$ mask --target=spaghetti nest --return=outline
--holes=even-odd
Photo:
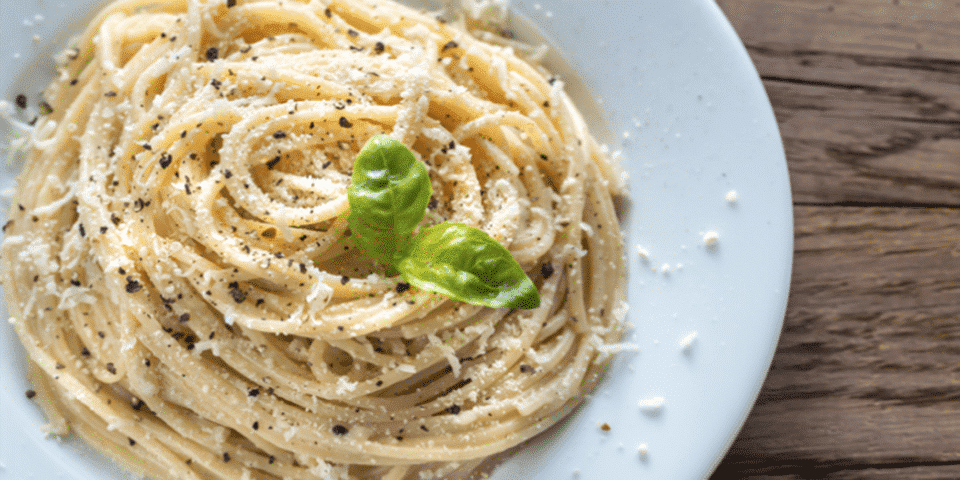
[[[625,277],[622,242],[612,199],[622,185],[619,175],[556,80],[518,57],[509,46],[483,42],[456,26],[387,1],[223,0],[124,0],[108,5],[77,40],[45,100],[54,108],[34,128],[31,153],[19,181],[2,251],[4,285],[13,323],[38,371],[35,387],[56,431],[71,430],[143,474],[180,479],[219,478],[460,478],[474,471],[483,460],[536,435],[570,412],[592,387],[623,329]],[[421,228],[448,220],[479,227],[508,248],[539,289],[543,304],[535,310],[491,309],[464,304],[413,288],[358,252],[347,227],[347,189],[354,157],[367,139],[384,132],[406,144],[426,163],[434,193]]]

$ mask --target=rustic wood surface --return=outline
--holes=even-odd
[[[960,2],[889,0],[718,0],[754,60],[774,107],[785,146],[795,205],[795,253],[791,290],[783,333],[769,374],[752,413],[713,478],[960,479]]]

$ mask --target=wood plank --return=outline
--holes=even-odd
[[[960,205],[960,99],[960,15],[953,2],[883,2],[876,0],[845,1],[840,4],[794,0],[718,1],[745,43],[771,98],[785,144],[795,200],[805,204],[834,204],[838,203]]]
[[[918,478],[935,478],[941,471],[946,478],[960,466],[960,341],[960,237],[960,216],[954,208],[836,207],[801,206],[795,208],[796,236],[794,270],[785,327],[769,375],[754,410],[714,478],[740,478],[752,475],[816,478],[898,478],[917,467]]]
[[[920,75],[917,70],[902,69],[901,77],[915,79],[916,89],[878,82],[880,67],[860,67],[856,70],[845,70],[850,78],[843,84],[828,79],[836,72],[823,71],[833,67],[808,68],[802,75],[791,76],[777,72],[774,63],[802,62],[788,52],[751,50],[753,59],[764,76],[764,84],[775,110],[786,150],[795,200],[799,203],[839,203],[960,205],[960,164],[957,153],[960,149],[960,71],[955,84],[937,83],[916,77]],[[808,54],[826,61],[835,55],[823,53]],[[841,72],[845,67],[835,66]]]
[[[905,464],[901,466],[888,465],[879,468],[864,465],[859,468],[844,468],[840,470],[825,468],[814,470],[800,468],[794,473],[767,474],[756,472],[749,473],[743,472],[718,472],[714,478],[721,479],[742,479],[747,478],[755,480],[771,479],[782,480],[809,480],[813,478],[828,480],[889,480],[893,479],[906,480],[955,480],[960,477],[960,466],[953,464],[935,464],[921,465]]]
[[[751,44],[760,41],[810,50],[842,51],[847,53],[902,57],[912,56],[960,60],[960,52],[956,48],[960,39],[960,2],[939,0],[851,0],[829,1],[797,0],[717,0],[718,4],[741,36],[751,39]]]

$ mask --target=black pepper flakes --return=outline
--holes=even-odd
[[[330,9],[325,7],[324,14],[327,18],[332,18],[332,13]]]
[[[211,62],[217,60],[219,55],[219,51],[217,47],[211,47],[206,50],[206,51],[205,55],[207,60]]]
[[[532,366],[525,364],[521,364],[519,367],[521,373],[529,374],[534,372],[534,368]]]
[[[279,130],[273,133],[273,138],[277,139],[281,139],[286,137],[287,136],[286,132],[282,131],[283,130]]]
[[[171,164],[173,159],[172,155],[166,154],[164,154],[159,157],[159,161],[158,162],[161,168],[165,169]]]
[[[210,83],[210,85],[214,87],[215,89],[219,90],[222,84],[218,79],[212,79]]]
[[[232,178],[233,175],[231,171],[226,169],[225,169],[223,173],[225,178],[228,179]]]
[[[323,170],[324,169],[328,168],[331,164],[333,162],[329,161],[325,161],[321,166]]]
[[[409,283],[403,282],[399,282],[396,286],[396,292],[398,293],[402,293],[410,289],[411,285]]]
[[[33,399],[36,395],[36,391],[32,390],[33,389],[29,389],[25,391],[25,395],[27,399]]]
[[[242,303],[246,298],[246,294],[239,288],[233,288],[230,290],[230,294],[236,303]]]
[[[347,427],[337,424],[339,425],[335,425],[332,427],[332,431],[335,435],[339,436],[343,436],[346,435],[349,431]]]
[[[384,52],[385,48],[385,44],[379,41],[375,43],[374,51],[376,54],[380,54]]]
[[[111,374],[116,374],[117,372],[114,363],[110,362],[105,365],[106,370]]]
[[[231,458],[231,457],[228,452],[224,452],[223,455],[223,461],[226,463],[230,462]]]
[[[256,421],[252,424],[252,429],[256,431],[257,430],[259,430],[259,423],[260,422]]]
[[[341,277],[340,281],[341,285],[346,285],[350,280],[351,279],[347,276],[345,275]]]
[[[458,43],[452,40],[448,42],[442,47],[442,51],[446,51],[446,50],[458,48]]]
[[[21,109],[26,109],[27,107],[27,99],[26,95],[22,94],[20,94],[16,96],[15,101],[16,106]]]
[[[126,277],[127,283],[125,287],[126,292],[131,294],[139,292],[142,288],[142,284],[131,276]]]
[[[236,6],[237,2],[237,0],[226,0],[226,7],[229,8]]]
[[[255,397],[259,395],[260,394],[260,390],[257,388],[253,388],[248,391],[248,396],[251,397]]]
[[[350,128],[354,125],[345,117],[341,116],[339,120],[339,125],[343,128]]]
[[[81,237],[85,237],[86,234],[85,229],[82,223],[78,223],[78,232]]]
[[[544,279],[548,279],[555,271],[555,270],[551,262],[548,261],[541,266],[541,274]]]
[[[115,97],[117,96],[117,92],[113,91],[109,91],[104,94],[105,97]]]
[[[280,156],[276,156],[271,160],[266,163],[267,167],[272,170],[276,165],[280,162],[281,158]]]
[[[148,206],[149,206],[151,202],[147,200],[147,201],[143,200],[142,198],[138,198],[134,203],[134,212],[138,212],[141,211]]]
[[[136,441],[133,439],[128,437],[128,442],[130,446],[132,446],[136,445]]]
[[[447,410],[450,414],[456,415],[460,413],[461,411],[461,407],[456,404],[452,404]]]
[[[39,109],[41,114],[44,115],[48,115],[54,112],[52,107],[49,103],[45,101],[41,101],[39,104]]]

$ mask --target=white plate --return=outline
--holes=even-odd
[[[640,345],[640,352],[620,354],[594,396],[570,418],[522,450],[494,474],[495,479],[690,479],[707,477],[725,453],[747,415],[765,378],[779,335],[787,299],[792,255],[792,208],[785,159],[774,116],[756,72],[738,38],[716,5],[709,0],[581,1],[514,0],[513,10],[545,33],[583,77],[579,82],[555,55],[549,56],[576,96],[590,91],[599,101],[599,109],[579,100],[599,136],[620,152],[631,179],[632,198],[623,223],[629,255],[629,321],[636,326],[625,339]],[[26,361],[10,326],[2,324],[0,336],[0,479],[116,479],[128,476],[79,443],[45,438],[40,428],[44,421],[35,404],[24,398]],[[0,95],[10,101],[18,93],[36,94],[52,73],[49,60],[78,18],[88,18],[96,0],[0,0]],[[659,412],[644,411],[637,402],[660,397],[665,401]],[[707,231],[720,234],[715,248],[707,248],[702,241]],[[0,190],[11,183],[13,172],[0,176]],[[695,341],[685,350],[680,341],[695,332]],[[511,18],[512,27],[528,36],[516,18]],[[640,259],[638,244],[650,252],[647,260]],[[725,200],[729,191],[737,191],[736,203]]]

